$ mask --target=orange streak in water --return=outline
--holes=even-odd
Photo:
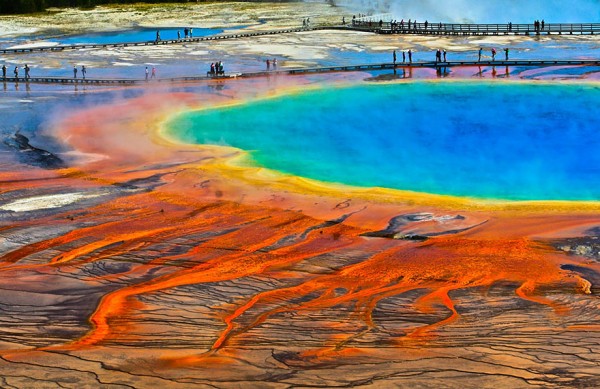
[[[299,238],[308,229],[322,224],[323,220],[306,216],[310,213],[339,217],[342,211],[315,203],[341,202],[335,196],[346,198],[348,193],[326,193],[332,198],[324,200],[315,194],[289,193],[240,183],[243,173],[224,179],[194,161],[211,155],[199,154],[194,146],[173,150],[153,142],[140,115],[151,112],[153,121],[165,110],[156,109],[156,98],[143,97],[121,107],[103,107],[72,116],[63,123],[70,126],[64,137],[80,150],[107,158],[87,165],[86,172],[45,173],[39,177],[61,180],[61,184],[75,187],[103,185],[128,181],[137,169],[148,174],[155,171],[145,166],[173,163],[176,168],[156,168],[156,172],[172,172],[154,192],[129,195],[86,209],[88,221],[96,224],[17,249],[0,257],[0,264],[6,270],[84,265],[123,254],[132,254],[144,260],[152,242],[166,245],[151,259],[119,274],[106,274],[92,280],[108,282],[131,276],[130,284],[104,296],[89,319],[93,326],[91,331],[69,347],[92,346],[111,339],[124,322],[125,331],[136,323],[127,315],[144,307],[137,297],[187,285],[225,281],[251,276],[270,276],[275,272],[288,275],[289,283],[233,302],[223,320],[225,327],[215,336],[210,355],[221,352],[236,341],[241,344],[253,336],[250,331],[283,312],[311,313],[343,306],[350,311],[345,318],[357,329],[331,335],[334,345],[325,342],[322,349],[305,351],[303,355],[326,359],[333,356],[356,353],[350,342],[368,333],[379,325],[373,312],[382,300],[422,289],[428,294],[414,302],[414,310],[423,314],[444,312],[447,316],[432,324],[401,330],[413,340],[429,336],[435,330],[460,320],[452,290],[490,286],[499,280],[519,284],[515,291],[516,297],[551,307],[557,313],[566,313],[565,308],[548,298],[538,295],[540,289],[560,284],[576,285],[582,281],[559,267],[568,260],[533,242],[532,237],[594,225],[599,219],[597,215],[552,214],[500,211],[478,213],[474,219],[490,221],[463,234],[438,237],[421,243],[359,237],[368,229],[350,218],[346,223],[315,230]],[[446,212],[445,204],[421,206],[414,199],[389,196],[384,205],[362,199],[362,207],[380,206],[385,209],[373,222],[371,214],[363,217],[367,226],[385,224],[387,216],[419,211]],[[333,262],[348,251],[362,254],[361,260],[340,263],[321,273],[301,272],[296,266],[323,254],[329,254]],[[49,263],[18,267],[18,261],[54,249],[66,252]],[[168,95],[178,108],[191,103],[191,94]],[[213,231],[228,231],[190,244],[188,236]],[[210,192],[194,186],[207,177],[217,182]],[[304,212],[285,211],[301,199]],[[283,205],[275,201],[273,193],[293,199]],[[28,189],[29,182],[10,183],[12,189]],[[135,277],[150,274],[152,270],[158,270],[154,278],[137,281]],[[19,175],[1,174],[0,180],[17,180]],[[443,230],[445,225],[432,221],[429,228]],[[185,240],[191,247],[180,248],[178,241]],[[178,263],[167,271],[163,267],[171,262]],[[93,134],[103,134],[102,142],[96,140]],[[415,224],[417,229],[428,227],[427,223]],[[597,269],[596,264],[577,264]],[[245,203],[246,191],[252,199]],[[170,248],[181,249],[171,255]],[[41,188],[49,184],[39,180]],[[230,197],[221,200],[224,191]],[[195,363],[203,358],[190,358]]]

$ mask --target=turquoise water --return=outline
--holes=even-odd
[[[184,38],[184,27],[171,27],[167,28],[138,28],[129,30],[95,33],[59,38],[60,44],[68,45],[75,44],[105,44],[126,43],[154,41],[156,38],[156,32],[160,31],[161,40],[172,40],[177,39],[177,31],[181,33],[181,38]],[[197,37],[213,35],[224,31],[220,29],[198,28],[193,28],[193,37]]]
[[[366,187],[382,187],[449,195],[520,200],[600,200],[600,89],[592,85],[561,85],[501,83],[422,83],[368,85],[313,91],[253,102],[233,107],[185,113],[172,120],[168,125],[175,136],[190,143],[228,145],[250,151],[256,164],[284,172],[320,180]]]

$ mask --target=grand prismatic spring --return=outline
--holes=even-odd
[[[0,17],[0,52],[7,69],[0,104],[0,388],[278,388],[307,387],[590,388],[600,386],[600,321],[598,291],[600,280],[600,65],[540,64],[550,60],[598,60],[599,35],[484,35],[382,34],[354,30],[340,22],[364,13],[464,23],[527,23],[543,18],[549,23],[599,22],[600,4],[596,1],[493,2],[455,1],[446,5],[398,0],[387,2],[212,3],[97,7],[92,9],[53,9],[43,14]],[[196,37],[300,29],[308,17],[312,25],[334,28],[140,46],[109,44],[151,39],[157,29],[165,40],[176,39],[176,33],[192,26]],[[355,70],[288,74],[290,69],[390,63],[396,49],[399,67],[373,66]],[[472,66],[416,66],[434,60],[436,49],[447,50],[450,61],[480,62]],[[28,52],[20,50],[78,43],[108,45]],[[223,61],[225,77],[205,77],[211,62]],[[529,63],[505,65],[503,48],[510,48],[510,57]],[[400,62],[410,48],[415,66]],[[20,68],[20,81],[12,80],[14,67]],[[25,63],[33,80],[23,80]],[[145,82],[145,68],[157,75]],[[493,47],[500,61],[490,62]],[[89,82],[82,83],[82,65]]]

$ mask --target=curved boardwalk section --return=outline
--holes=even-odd
[[[253,32],[208,36],[193,38],[177,39],[153,41],[129,42],[123,42],[107,44],[83,44],[65,45],[26,47],[0,49],[0,53],[5,54],[30,53],[47,51],[48,52],[68,50],[96,48],[110,48],[123,47],[152,46],[169,45],[208,41],[232,39],[290,33],[314,30],[319,28],[291,28],[275,30]]]
[[[568,35],[592,35],[600,33],[600,23],[572,24],[546,24],[543,29],[532,24],[459,24],[437,23],[405,23],[370,21],[356,21],[349,25],[335,26],[322,26],[294,28],[208,36],[193,38],[135,42],[123,42],[108,44],[84,44],[6,48],[0,49],[0,53],[5,54],[44,52],[96,48],[105,48],[170,45],[217,40],[223,40],[309,31],[322,30],[335,30],[360,31],[384,34],[442,35],[471,35],[476,36],[499,35],[539,35],[543,34]]]

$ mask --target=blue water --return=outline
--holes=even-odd
[[[156,32],[160,31],[161,40],[172,40],[177,39],[177,31],[181,32],[181,38],[184,38],[184,27],[174,27],[172,28],[140,28],[129,30],[115,31],[98,33],[94,33],[65,37],[56,40],[61,44],[67,45],[76,44],[103,44],[126,43],[154,41],[156,38]],[[220,29],[198,28],[193,28],[193,37],[197,37],[215,35],[224,31]]]
[[[560,85],[501,83],[421,83],[411,83],[355,86],[314,91],[252,102],[238,106],[185,113],[172,120],[168,125],[174,135],[189,143],[228,145],[250,151],[256,164],[300,176],[326,181],[369,187],[374,186],[450,195],[519,200],[600,200],[600,89],[591,85]]]

